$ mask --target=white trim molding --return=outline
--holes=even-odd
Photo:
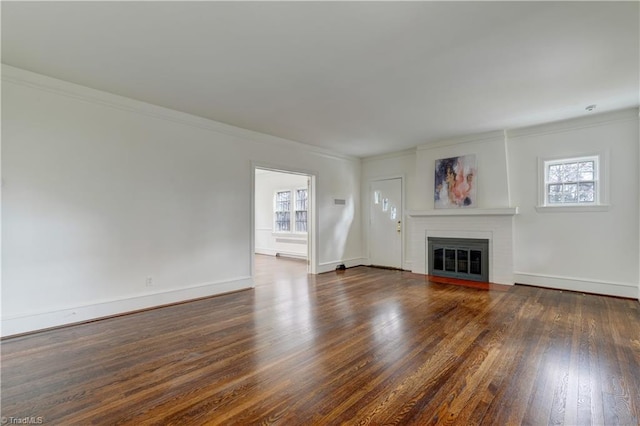
[[[444,216],[422,215],[416,215],[410,216],[410,247],[412,272],[422,274],[428,274],[428,264],[427,237],[458,238],[480,238],[489,240],[489,282],[508,285],[514,285],[513,272],[514,259],[513,250],[513,214],[507,214],[493,215],[489,214],[477,215],[448,215]]]
[[[318,265],[318,273],[323,273],[327,272],[334,271],[338,265],[343,264],[348,268],[357,266],[366,265],[366,258],[353,258],[351,259],[340,260],[329,262],[325,262]]]
[[[523,284],[554,289],[597,294],[635,299],[638,297],[636,284],[628,284],[617,282],[610,282],[595,280],[588,280],[580,278],[558,276],[520,272],[515,272],[514,276],[516,284]]]
[[[1,335],[5,337],[30,332],[61,326],[90,321],[141,310],[164,306],[171,304],[253,288],[254,284],[252,277],[241,277],[234,279],[197,285],[190,287],[134,296],[124,299],[102,301],[87,305],[69,307],[53,311],[33,313],[11,317],[2,318]]]
[[[395,151],[390,153],[382,154],[377,155],[363,158],[362,161],[364,163],[374,162],[376,161],[390,159],[405,157],[415,156],[417,148],[415,147],[405,150],[399,151]]]
[[[507,208],[497,208],[487,209],[483,208],[455,209],[428,210],[416,211],[411,211],[407,212],[407,216],[412,217],[422,217],[445,216],[513,216],[519,213],[519,207],[509,207]]]
[[[507,139],[512,139],[534,135],[557,133],[579,129],[605,125],[611,123],[621,121],[638,120],[638,107],[633,107],[610,112],[591,115],[570,119],[526,127],[510,129],[505,131]]]
[[[540,213],[574,213],[597,212],[605,212],[610,210],[611,205],[607,204],[599,204],[595,205],[580,205],[570,206],[566,205],[556,206],[536,206],[535,210]]]
[[[345,160],[359,163],[360,159],[356,157],[337,153],[313,145],[269,135],[241,128],[191,114],[113,94],[29,71],[2,63],[1,74],[2,81],[38,89],[112,108],[136,113],[189,126],[203,129],[255,142],[276,144],[283,147],[304,149],[304,150],[326,158]]]
[[[435,148],[458,145],[468,143],[473,143],[490,141],[495,140],[504,140],[505,136],[505,130],[496,130],[498,131],[493,131],[462,136],[457,138],[446,139],[433,141],[416,147],[418,151],[423,150],[427,150]]]
[[[538,164],[537,168],[538,178],[538,203],[535,208],[539,212],[570,212],[574,213],[583,212],[597,212],[608,211],[610,207],[609,164],[610,153],[608,149],[596,152],[579,153],[578,155],[566,156],[544,157],[537,157]],[[547,200],[547,180],[546,176],[547,170],[547,164],[555,162],[566,162],[577,161],[587,158],[595,162],[594,180],[596,185],[596,194],[594,203],[567,203],[549,204]]]

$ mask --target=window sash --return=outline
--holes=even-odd
[[[295,231],[307,233],[307,221],[308,199],[308,193],[307,189],[297,189],[296,192],[296,204],[295,215]]]
[[[308,233],[308,190],[305,188],[293,190],[277,191],[274,200],[274,232],[291,232]]]
[[[568,205],[582,205],[597,204],[599,196],[598,169],[598,156],[592,156],[590,157],[571,158],[544,162],[545,182],[544,204],[549,206]]]
[[[275,196],[274,217],[274,228],[275,232],[290,232],[291,228],[291,219],[290,215],[291,205],[291,191],[278,191]]]

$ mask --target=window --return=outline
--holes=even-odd
[[[567,207],[569,211],[573,210],[577,207],[586,207],[603,206],[605,197],[603,173],[601,173],[602,163],[600,154],[580,157],[546,160],[542,160],[540,199],[539,208],[557,211],[559,207]]]
[[[546,205],[582,204],[586,203],[593,204],[597,202],[597,186],[598,157],[585,157],[578,158],[545,162],[545,167]]]
[[[291,219],[290,215],[291,203],[291,191],[278,191],[275,196],[275,232],[290,232],[291,228]]]
[[[306,188],[304,189],[297,189],[293,191],[288,190],[284,191],[279,191],[275,193],[274,208],[274,232],[292,232],[292,228],[296,232],[307,233],[308,192]],[[294,194],[294,199],[291,198]]]
[[[296,192],[295,224],[295,232],[307,232],[307,220],[308,200],[308,196],[307,189],[297,189]]]

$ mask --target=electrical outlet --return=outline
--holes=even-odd
[[[145,285],[148,287],[153,285],[153,278],[151,277],[147,277],[145,281]]]

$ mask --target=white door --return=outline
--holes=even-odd
[[[402,229],[403,225],[402,196],[402,178],[397,178],[373,181],[370,185],[370,222],[369,235],[370,261],[372,265],[396,268],[402,269]]]

